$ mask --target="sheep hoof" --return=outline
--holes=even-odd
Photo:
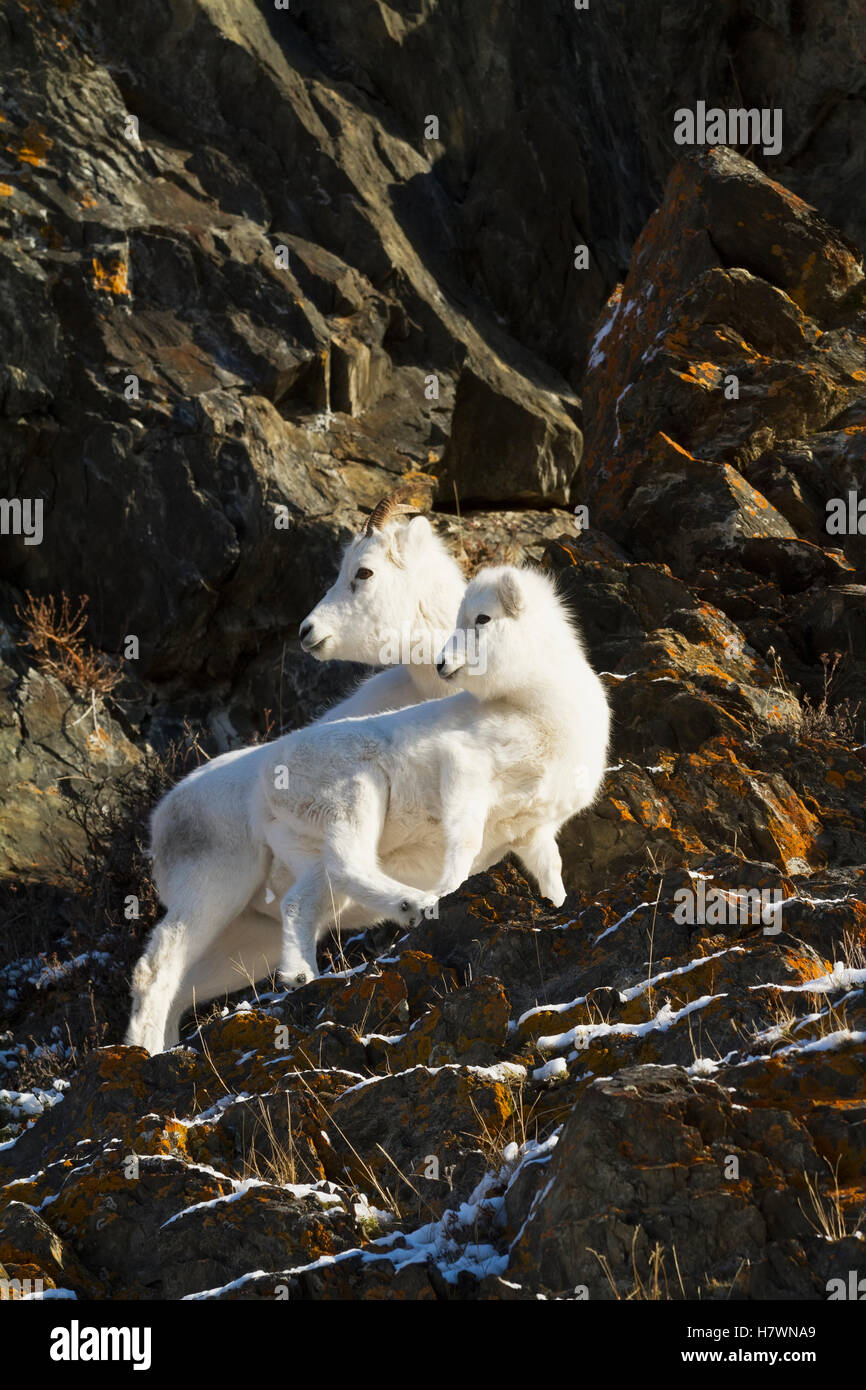
[[[408,899],[402,899],[399,904],[399,911],[396,918],[405,926],[410,929],[418,925],[421,918],[421,912],[419,906]]]
[[[426,894],[416,899],[404,899],[399,902],[399,909],[396,920],[401,920],[407,927],[411,928],[418,925],[425,917],[438,916],[438,898],[431,894]]]
[[[289,971],[278,970],[277,974],[277,978],[280,984],[286,989],[291,990],[308,982],[313,978],[310,972],[302,970],[296,973]]]

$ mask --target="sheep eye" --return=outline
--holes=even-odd
[[[368,568],[361,567],[357,571],[355,577],[356,580],[364,581],[372,577],[372,571]]]
[[[476,620],[476,627],[487,623],[491,620],[490,619],[489,615],[479,614]]]

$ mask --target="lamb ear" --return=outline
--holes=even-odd
[[[405,526],[399,529],[394,537],[402,556],[410,550],[419,547],[427,541],[432,534],[432,528],[425,515],[416,515],[410,518]]]
[[[498,591],[499,599],[506,615],[510,617],[516,617],[523,609],[523,598],[517,578],[511,573],[507,573],[499,580]]]

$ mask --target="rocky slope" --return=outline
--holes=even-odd
[[[0,441],[4,496],[44,500],[43,543],[2,536],[0,911],[0,1278],[34,1278],[83,1298],[827,1298],[828,1282],[862,1268],[866,1210],[866,734],[863,709],[866,585],[866,343],[860,72],[864,25],[857,5],[683,6],[600,4],[581,14],[526,6],[293,4],[289,12],[243,0],[116,5],[9,3],[1,12]],[[470,882],[409,938],[386,926],[323,952],[324,977],[287,997],[263,986],[187,1022],[185,1045],[157,1058],[121,1046],[130,966],[157,911],[142,845],[147,806],[198,754],[304,722],[353,678],[302,656],[295,627],[332,578],[337,547],[394,480],[409,475],[465,558],[543,562],[573,602],[615,710],[613,760],[600,801],[562,836],[569,901],[553,913],[509,863]],[[675,163],[670,114],[712,91],[722,105],[739,90],[745,104],[784,104],[788,129],[778,160],[717,149]],[[46,646],[29,595],[89,596],[86,634]],[[591,269],[573,269],[573,246],[586,242]]]

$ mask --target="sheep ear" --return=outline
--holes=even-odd
[[[410,550],[418,548],[425,543],[432,535],[432,528],[427,518],[422,515],[415,515],[395,534],[395,540],[401,555],[405,556]]]
[[[512,573],[507,573],[499,580],[498,591],[499,600],[507,617],[517,617],[524,607],[523,598],[518,581]]]
[[[426,516],[419,514],[410,519],[407,526],[407,537],[412,544],[427,540],[432,534],[432,528],[428,519]]]

